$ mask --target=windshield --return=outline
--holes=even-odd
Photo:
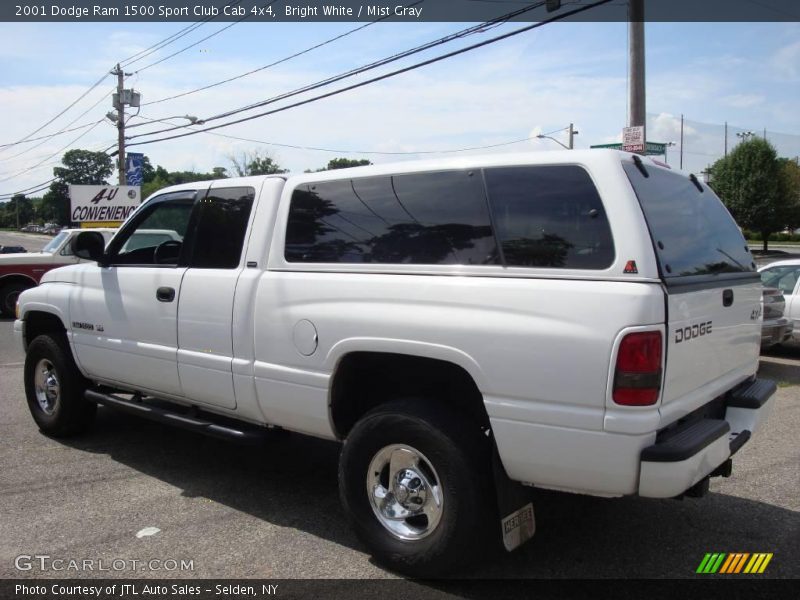
[[[54,254],[57,250],[68,236],[69,236],[69,232],[64,231],[56,235],[42,250],[42,252]]]
[[[624,168],[640,202],[648,224],[664,278],[668,279],[687,276],[714,275],[721,273],[749,273],[755,271],[755,264],[742,234],[731,215],[713,191],[698,181],[697,185],[684,175],[656,167],[645,166],[647,177],[632,163],[624,163]]]

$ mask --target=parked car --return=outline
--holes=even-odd
[[[0,246],[0,254],[8,254],[25,253],[28,251],[22,246],[11,246],[8,245],[4,246]]]
[[[45,273],[56,268],[77,263],[81,260],[73,254],[71,240],[84,229],[64,229],[51,240],[40,252],[0,256],[0,312],[5,316],[13,316],[17,298],[22,291],[37,285]],[[166,241],[178,241],[182,238],[174,231],[167,229],[147,229],[137,233],[127,244],[141,248],[153,248]],[[101,235],[106,244],[117,230],[111,228],[98,228],[93,230]]]
[[[534,534],[533,507],[523,485],[608,497],[631,495],[658,498],[706,494],[710,477],[731,475],[732,457],[751,439],[771,409],[775,383],[757,377],[763,289],[745,240],[715,193],[703,183],[638,156],[606,150],[461,157],[286,176],[260,176],[188,183],[161,190],[139,207],[105,248],[101,235],[85,230],[72,241],[75,254],[91,261],[47,272],[40,287],[22,293],[13,330],[26,354],[24,376],[28,409],[41,432],[55,436],[76,435],[92,425],[97,404],[207,434],[235,440],[256,440],[272,427],[343,442],[339,460],[340,497],[357,534],[378,559],[407,574],[431,576],[485,558],[489,547],[514,548]],[[137,233],[168,224],[186,237],[143,248],[128,243]]]
[[[793,326],[791,321],[784,316],[785,304],[785,300],[781,290],[777,288],[765,287],[763,291],[763,317],[761,343],[761,348],[765,349],[787,341],[792,338]]]
[[[792,339],[800,342],[800,259],[790,259],[774,262],[760,268],[759,271],[764,287],[776,288],[782,293],[785,303],[783,314],[792,324]],[[765,319],[767,318],[765,311]]]

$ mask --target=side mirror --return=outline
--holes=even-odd
[[[80,233],[71,240],[71,248],[74,255],[80,258],[91,260],[97,262],[102,265],[105,254],[105,239],[99,232],[93,231],[85,231]]]

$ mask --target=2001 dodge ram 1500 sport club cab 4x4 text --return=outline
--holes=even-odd
[[[32,416],[43,432],[56,436],[78,433],[92,422],[97,403],[212,435],[249,440],[273,426],[343,442],[339,471],[340,495],[357,533],[377,557],[397,570],[417,575],[442,573],[486,551],[485,539],[513,548],[534,533],[533,510],[518,492],[525,485],[594,495],[663,498],[704,492],[710,476],[731,474],[731,458],[765,419],[775,385],[756,378],[761,332],[761,283],[742,234],[713,191],[701,182],[629,153],[595,150],[466,158],[368,167],[295,176],[263,176],[185,184],[162,190],[142,204],[106,246],[100,234],[85,231],[73,241],[74,254],[92,261],[49,271],[39,287],[21,293],[14,330],[26,348],[25,389]],[[174,238],[148,247],[125,242],[143,228],[171,231]]]

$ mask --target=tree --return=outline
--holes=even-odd
[[[61,161],[64,167],[56,167],[52,170],[56,179],[50,186],[50,190],[43,196],[41,211],[42,219],[53,221],[63,225],[70,223],[68,185],[72,184],[85,185],[107,185],[107,179],[113,171],[113,165],[111,157],[104,152],[97,152],[75,149],[65,153]]]
[[[232,154],[228,156],[233,171],[236,175],[241,177],[245,176],[260,175],[279,174],[287,172],[267,154],[257,150],[250,152],[245,151],[238,154]]]
[[[34,211],[32,201],[23,194],[18,194],[13,196],[10,200],[4,203],[0,209],[0,226],[7,227],[19,227],[31,221],[34,216]]]
[[[327,166],[316,170],[306,169],[305,173],[319,172],[362,166],[368,166],[374,164],[367,159],[334,158],[328,162]]]
[[[332,170],[363,166],[368,166],[373,164],[367,159],[334,158],[328,162],[327,166],[324,170]]]
[[[153,176],[142,185],[142,198],[146,198],[159,190],[168,186],[199,181],[205,181],[227,177],[226,170],[224,167],[214,167],[211,173],[201,173],[194,171],[179,171],[169,172],[159,164],[153,171]]]
[[[786,225],[791,231],[800,227],[800,161],[796,156],[795,159],[780,158],[783,192],[787,202],[787,218]]]
[[[790,217],[790,210],[782,168],[775,149],[767,140],[755,138],[739,144],[728,156],[718,160],[712,167],[713,178],[711,184],[740,226],[747,229],[761,233],[763,241],[763,251],[767,252],[769,235],[785,228]]]

